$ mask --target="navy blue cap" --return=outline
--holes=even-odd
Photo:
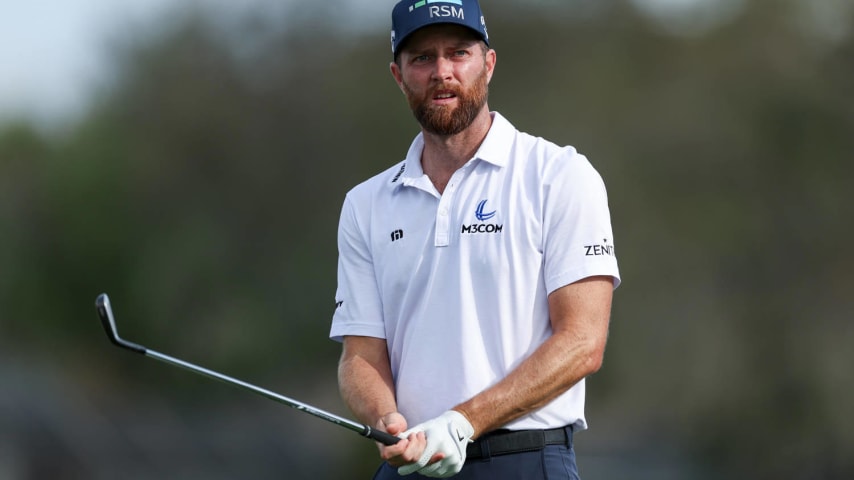
[[[462,25],[475,31],[487,45],[489,44],[487,31],[484,18],[477,0],[402,0],[395,5],[392,14],[391,46],[393,54],[396,55],[401,44],[407,37],[420,28],[431,24],[450,23]]]

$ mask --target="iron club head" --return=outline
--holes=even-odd
[[[146,348],[136,344],[124,340],[119,337],[113,314],[107,294],[103,293],[96,298],[96,309],[105,332],[111,342],[120,347],[134,351],[138,353],[145,354]]]

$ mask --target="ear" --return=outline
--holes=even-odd
[[[396,62],[392,61],[389,66],[392,75],[394,79],[401,91],[405,93],[402,83],[402,74],[400,66]]]
[[[497,59],[497,55],[495,50],[489,49],[485,55],[485,62],[487,70],[487,83],[490,82],[493,74]]]

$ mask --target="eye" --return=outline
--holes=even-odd
[[[458,50],[454,52],[454,54],[455,56],[460,57],[466,56],[469,54],[468,50]]]
[[[430,60],[430,56],[426,54],[421,54],[423,55],[418,55],[412,58],[412,63],[425,63],[429,61]]]

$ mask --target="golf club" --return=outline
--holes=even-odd
[[[386,445],[396,444],[400,439],[385,432],[376,430],[368,426],[344,418],[276,393],[228,376],[158,352],[128,341],[124,340],[119,337],[109,299],[106,294],[102,293],[96,299],[96,309],[106,333],[111,342],[120,347],[190,371],[255,393],[327,421],[341,426]]]

